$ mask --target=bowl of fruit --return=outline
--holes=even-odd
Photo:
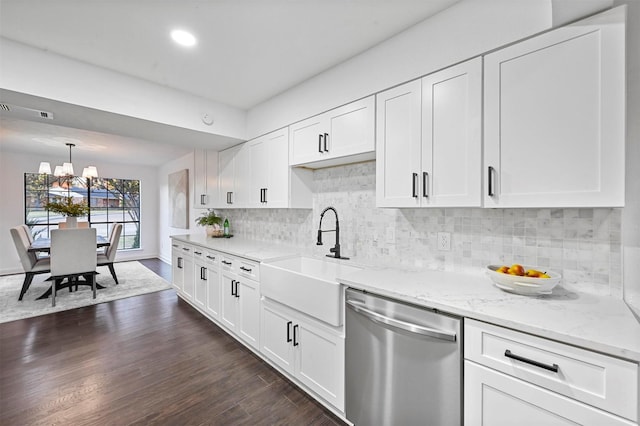
[[[538,295],[551,294],[553,289],[560,281],[561,275],[555,272],[539,268],[523,266],[518,264],[514,264],[510,266],[498,265],[487,265],[487,273],[496,286],[501,289],[509,292],[527,295]]]

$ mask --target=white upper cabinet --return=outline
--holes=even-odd
[[[303,165],[307,167],[314,168],[330,166],[352,162],[375,159],[374,96],[369,97],[310,118],[294,124],[289,127],[290,141],[290,149],[289,164],[293,166]]]
[[[471,60],[378,94],[377,99],[377,207],[463,207],[482,206],[481,168],[482,153],[481,129],[482,107],[482,58],[476,58]]]
[[[249,180],[248,207],[257,208],[312,208],[312,203],[311,187],[312,183],[312,175],[310,170],[292,169],[289,165],[289,135],[288,128],[283,128],[246,143],[250,163],[248,168]]]
[[[493,52],[485,57],[484,150],[484,207],[591,207],[624,205],[625,93],[625,7],[620,7]]]
[[[219,152],[219,194],[217,207],[222,208],[226,207],[231,208],[242,208],[247,207],[249,196],[249,152],[245,144],[242,144]]]
[[[194,153],[194,199],[193,204],[194,208],[210,208],[215,207],[219,197],[218,192],[219,188],[218,181],[218,152],[208,150],[196,149]]]

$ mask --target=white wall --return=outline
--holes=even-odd
[[[64,158],[39,158],[33,155],[19,154],[3,151],[0,145],[0,199],[2,204],[0,208],[0,275],[5,274],[22,272],[22,268],[12,240],[9,231],[11,227],[24,223],[24,172],[37,172],[40,160],[48,160],[55,164],[63,163]],[[157,172],[157,168],[104,163],[97,161],[96,165],[101,176],[115,178],[137,179],[141,181],[141,249],[117,253],[116,261],[154,257],[158,256],[158,214],[159,210]],[[77,162],[76,167],[82,167],[83,162]]]
[[[241,139],[245,139],[245,111],[200,97],[86,63],[75,60],[0,37],[0,49],[2,56],[0,63],[0,87],[17,92],[133,117],[198,131]],[[205,112],[210,114],[215,120],[213,125],[207,126],[200,119]]]
[[[510,0],[484,1],[467,0],[459,3],[366,51],[249,110],[247,117],[247,136],[251,138],[368,95],[372,94],[462,61],[516,40],[550,28],[552,24],[551,0],[514,1]]]
[[[158,227],[159,231],[158,235],[159,257],[167,263],[171,263],[171,253],[170,236],[174,235],[196,233],[195,219],[205,210],[193,209],[194,174],[194,159],[193,152],[163,165],[157,170],[158,194],[159,205],[163,207],[158,210]],[[188,168],[189,182],[189,229],[184,229],[174,228],[170,226],[169,210],[168,181],[168,175],[175,172]]]

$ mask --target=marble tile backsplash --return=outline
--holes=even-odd
[[[494,263],[535,265],[562,273],[564,286],[592,293],[622,297],[621,210],[612,208],[558,209],[493,209],[471,208],[385,209],[375,207],[375,161],[318,170],[314,172],[313,210],[285,209],[232,209],[222,212],[230,218],[233,233],[243,237],[299,246],[308,254],[325,255],[334,243],[333,233],[324,234],[324,246],[316,246],[316,237],[321,211],[328,206],[335,207],[340,217],[341,247],[343,254],[359,263],[395,267],[414,270],[424,269],[461,270],[477,269]],[[436,244],[438,231],[451,233],[451,251],[439,251]],[[334,217],[329,213],[324,218],[323,229],[333,229]]]

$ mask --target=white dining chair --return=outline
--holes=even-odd
[[[119,284],[116,274],[114,266],[114,262],[117,251],[117,248],[122,230],[122,224],[118,223],[114,223],[109,240],[110,245],[105,247],[102,253],[98,252],[97,257],[97,266],[108,266],[111,274],[116,284]]]
[[[20,225],[10,229],[10,232],[20,259],[23,269],[25,273],[25,277],[18,300],[21,301],[24,295],[30,286],[36,274],[46,273],[50,271],[50,257],[38,258],[36,254],[28,251],[33,239],[29,237],[31,233],[24,230],[25,225]]]
[[[70,279],[69,286],[81,277],[83,277],[91,283],[94,300],[96,297],[96,281],[95,277],[97,264],[95,255],[96,237],[96,230],[93,228],[84,229],[77,228],[73,229],[57,230],[51,230],[51,272],[53,285],[52,286],[52,306],[55,306],[56,296],[56,290],[65,278]]]

